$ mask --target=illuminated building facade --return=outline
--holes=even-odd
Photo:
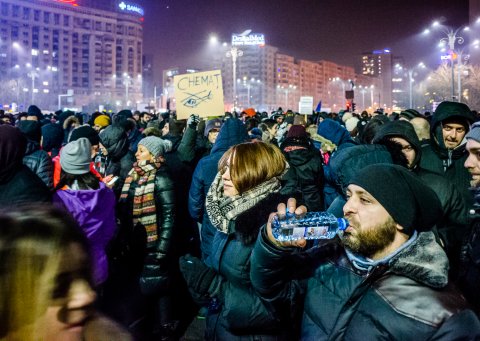
[[[133,107],[142,97],[143,9],[136,4],[120,0],[0,0],[0,44],[1,48],[0,61],[0,72],[9,78],[12,91],[3,91],[0,100],[3,104],[11,102],[20,103],[19,110],[23,110],[33,101],[46,109],[56,108],[61,95],[73,91],[74,96],[66,97],[60,107],[98,107],[98,105]]]
[[[362,74],[368,76],[381,78],[383,86],[382,91],[378,93],[378,99],[375,100],[379,107],[387,108],[392,107],[392,82],[393,60],[391,52],[389,49],[377,50],[370,52],[362,53]]]

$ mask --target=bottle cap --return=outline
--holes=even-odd
[[[338,230],[342,230],[342,231],[346,229],[349,225],[349,224],[348,220],[347,220],[343,218],[337,218],[338,224]]]

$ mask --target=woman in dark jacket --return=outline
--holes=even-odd
[[[288,317],[280,324],[280,320],[273,317],[270,306],[257,296],[251,284],[249,274],[251,253],[260,228],[268,218],[270,211],[282,196],[280,192],[280,178],[288,167],[285,159],[278,148],[268,143],[244,143],[231,147],[220,160],[217,174],[209,190],[206,201],[206,210],[212,223],[217,228],[211,247],[211,268],[196,258],[188,256],[180,258],[180,268],[194,298],[210,298],[209,312],[205,338],[209,340],[245,340],[256,339],[287,340],[292,339]]]
[[[133,265],[138,270],[133,272],[138,280],[140,292],[145,300],[146,311],[142,312],[153,322],[152,328],[148,328],[147,334],[167,340],[172,332],[170,285],[173,262],[171,258],[172,250],[171,244],[174,224],[174,186],[164,163],[164,156],[165,141],[152,135],[139,141],[138,149],[135,155],[137,160],[125,181],[120,199],[121,206],[120,211],[126,214],[122,217],[123,240],[130,241],[135,235],[140,237],[141,258],[130,260],[135,263],[139,259],[139,263]],[[136,321],[129,321],[131,325]]]
[[[282,194],[288,194],[300,192],[309,211],[322,211],[324,207],[323,193],[324,183],[324,176],[322,160],[320,153],[313,145],[306,132],[305,128],[300,125],[293,125],[287,133],[287,137],[281,145],[281,149],[290,167],[282,181]]]
[[[108,176],[111,178],[118,176],[119,178],[112,187],[118,198],[119,193],[135,159],[134,153],[129,150],[130,144],[128,136],[123,128],[118,125],[111,125],[101,131],[99,135],[100,143],[100,152],[105,158],[104,172],[103,176]]]

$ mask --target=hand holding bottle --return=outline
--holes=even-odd
[[[302,248],[306,246],[306,240],[304,238],[292,241],[285,241],[281,242],[276,239],[273,235],[272,230],[272,223],[276,216],[281,218],[286,217],[287,213],[293,214],[298,217],[301,217],[307,213],[307,208],[302,205],[297,207],[297,203],[295,198],[289,198],[286,205],[284,203],[280,203],[277,207],[277,212],[270,214],[266,229],[268,237],[271,243],[279,247],[300,247]]]

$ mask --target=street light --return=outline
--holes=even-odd
[[[432,27],[440,27],[442,32],[447,36],[440,39],[439,44],[442,47],[448,44],[449,51],[451,64],[451,94],[452,100],[455,100],[455,87],[454,64],[454,59],[456,58],[455,45],[456,43],[463,44],[464,38],[459,35],[460,31],[467,31],[470,29],[467,27],[460,27],[454,30],[454,29],[441,25],[437,20],[432,25]],[[461,86],[460,84],[461,80],[459,80],[459,93],[458,102],[461,98]],[[425,30],[424,33],[428,34],[431,30]],[[458,63],[459,69],[461,61],[459,59]]]
[[[289,91],[296,90],[297,87],[295,85],[289,84],[289,85],[284,87],[284,86],[277,85],[277,89],[283,89],[285,92],[285,110],[287,110],[289,109],[288,98]]]
[[[125,86],[125,101],[127,107],[129,104],[129,88],[131,77],[126,73],[127,72],[123,73],[123,83]]]
[[[232,73],[233,79],[232,77],[233,83],[233,100],[234,112],[236,108],[236,64],[237,58],[243,56],[243,51],[234,46],[232,46],[230,50],[226,52],[226,57],[228,58],[232,58]]]
[[[35,70],[31,70],[33,71],[28,72],[27,76],[32,79],[32,83],[31,88],[32,89],[31,96],[31,103],[32,105],[35,104],[35,78],[38,78],[39,76],[39,75]]]

